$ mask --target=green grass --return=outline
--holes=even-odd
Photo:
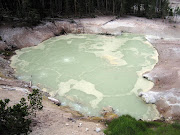
[[[180,135],[180,123],[169,124],[167,123],[159,122],[151,121],[153,122],[142,121],[138,121],[134,118],[128,115],[124,115],[120,117],[116,119],[115,119],[112,121],[107,123],[108,125],[107,129],[103,132],[107,135]]]

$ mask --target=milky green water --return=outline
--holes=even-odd
[[[50,93],[52,97],[59,99],[63,105],[67,105],[80,112],[86,115],[95,116],[100,116],[100,113],[103,107],[112,106],[116,112],[121,115],[124,114],[129,114],[137,118],[146,119],[152,119],[158,116],[158,114],[154,106],[145,104],[142,99],[137,96],[140,91],[148,90],[153,87],[153,83],[142,78],[143,73],[152,69],[157,62],[158,56],[157,52],[145,38],[139,35],[125,34],[118,36],[89,35],[87,34],[75,35],[71,34],[69,35],[61,36],[52,38],[42,43],[35,47],[25,48],[21,50],[17,51],[17,55],[13,56],[11,66],[16,69],[16,74],[20,80],[32,81],[34,85],[37,85],[45,89],[44,90]]]

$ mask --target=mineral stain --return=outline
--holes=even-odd
[[[17,78],[27,81],[31,80],[34,84],[46,89],[52,96],[60,100],[65,105],[67,105],[80,112],[86,115],[95,116],[100,116],[100,113],[103,107],[112,106],[115,110],[117,114],[129,114],[138,119],[151,119],[156,118],[158,114],[154,106],[145,104],[137,95],[141,91],[148,90],[153,87],[153,83],[141,77],[143,73],[152,69],[157,62],[158,58],[157,52],[143,36],[130,34],[124,34],[120,36],[109,36],[90,34],[83,34],[75,35],[71,34],[52,38],[34,47],[25,48],[17,51],[17,55],[13,56],[11,65],[16,71]]]

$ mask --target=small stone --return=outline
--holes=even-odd
[[[26,84],[23,86],[26,88],[28,88],[28,85]]]
[[[77,121],[72,118],[69,118],[67,119],[73,122],[75,122]]]
[[[89,128],[86,128],[86,131],[89,131]]]
[[[114,119],[114,118],[118,118],[119,116],[115,113],[114,109],[110,106],[106,107],[104,107],[101,113],[101,114],[106,120],[110,121]]]
[[[66,126],[69,126],[68,122],[67,124],[66,122]]]
[[[79,123],[79,126],[82,126],[82,123]]]
[[[96,126],[96,131],[97,133],[101,131],[101,128],[97,128]]]
[[[62,104],[60,103],[59,100],[56,99],[51,97],[49,97],[47,98],[55,104],[59,106]]]

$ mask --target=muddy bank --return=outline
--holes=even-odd
[[[148,100],[154,100],[153,103],[157,104],[157,108],[159,111],[165,118],[180,119],[180,68],[180,60],[179,62],[180,56],[180,40],[175,40],[171,41],[165,40],[158,40],[154,42],[153,43],[153,44],[158,51],[159,53],[159,61],[157,65],[155,67],[150,73],[144,74],[144,76],[155,83],[154,87],[148,92],[143,95],[145,101],[148,102]]]
[[[146,102],[156,104],[159,111],[163,117],[171,119],[180,119],[180,101],[179,97],[180,85],[179,83],[180,79],[180,64],[179,60],[180,54],[180,23],[169,23],[168,21],[158,19],[154,20],[149,20],[144,18],[132,17],[128,17],[116,19],[112,16],[110,17],[101,17],[90,19],[76,19],[72,22],[68,20],[60,21],[56,21],[53,23],[49,22],[45,22],[42,24],[33,28],[24,28],[26,27],[18,28],[12,28],[9,26],[4,25],[0,27],[0,35],[2,39],[0,42],[0,49],[2,50],[6,49],[19,48],[19,49],[30,46],[34,46],[51,37],[62,34],[61,33],[63,29],[68,33],[109,33],[117,35],[123,33],[121,32],[126,32],[145,35],[148,40],[157,50],[159,54],[159,62],[151,72],[145,74],[144,77],[156,83],[151,91],[145,93],[141,93],[141,95]],[[2,77],[13,78],[12,74],[13,72],[12,68],[9,66],[10,62],[1,58],[0,61],[1,66],[0,71]],[[0,85],[5,85],[4,83]]]

